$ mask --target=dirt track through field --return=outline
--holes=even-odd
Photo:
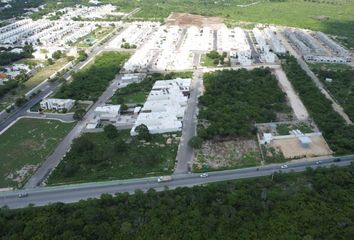
[[[278,68],[274,70],[275,74],[282,89],[286,94],[292,108],[297,119],[301,121],[306,120],[308,119],[309,115],[306,108],[305,107],[299,97],[294,90],[291,84],[283,70],[280,68]]]

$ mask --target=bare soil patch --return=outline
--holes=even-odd
[[[258,146],[256,140],[231,140],[227,141],[223,141],[219,142],[211,141],[205,141],[201,149],[196,152],[196,157],[194,161],[194,170],[198,171],[202,170],[206,171],[211,170],[242,167],[253,166],[260,164],[261,158]]]
[[[322,156],[329,155],[333,153],[327,144],[323,136],[312,136],[310,137],[312,141],[307,149],[300,144],[298,138],[280,139],[273,140],[271,144],[269,144],[269,146],[279,150],[281,151],[286,159],[298,158],[305,157],[309,158],[310,157]]]
[[[185,27],[190,26],[195,26],[202,27],[207,26],[211,27],[215,26],[216,27],[221,24],[223,24],[223,18],[219,17],[207,17],[199,15],[195,15],[187,13],[171,13],[169,17],[166,20],[166,24],[169,25],[176,25]]]

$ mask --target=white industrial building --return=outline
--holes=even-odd
[[[75,102],[75,100],[69,99],[62,99],[50,98],[46,98],[41,101],[40,104],[41,109],[46,110],[51,110],[60,111],[69,110],[74,106]]]
[[[134,125],[130,132],[132,136],[136,135],[135,128],[140,125],[143,124],[147,126],[151,134],[157,134],[161,133],[181,131],[183,119],[188,99],[190,89],[191,79],[186,79],[176,78],[178,79],[170,80],[156,81],[148,97],[146,102],[142,108]]]
[[[107,105],[103,106],[100,106],[95,108],[94,111],[94,118],[99,120],[100,121],[107,121],[113,123],[117,122],[119,118],[121,109],[121,106],[119,105]]]

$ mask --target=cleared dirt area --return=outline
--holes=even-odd
[[[207,17],[199,15],[195,15],[187,13],[171,13],[169,17],[166,20],[166,24],[168,25],[189,26],[195,26],[202,27],[207,26],[211,27],[215,26],[216,27],[223,23],[223,18],[219,17]]]
[[[295,115],[298,120],[303,121],[308,119],[309,115],[306,108],[305,107],[299,97],[295,92],[289,80],[288,80],[286,75],[282,69],[275,69],[274,72],[278,80],[282,90],[286,93],[288,99]]]
[[[302,157],[310,157],[323,156],[332,154],[332,152],[326,142],[322,136],[312,136],[310,137],[312,141],[307,149],[300,144],[298,138],[278,139],[273,140],[271,144],[267,145],[270,147],[281,150],[283,154],[286,159]]]
[[[211,170],[229,168],[245,167],[250,166],[254,166],[260,164],[261,158],[258,146],[257,141],[253,140],[232,140],[228,141],[218,142],[208,141],[204,142],[202,148],[196,152],[196,156],[193,167],[195,171],[202,170]]]

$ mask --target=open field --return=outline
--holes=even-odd
[[[21,85],[14,90],[7,94],[2,98],[1,97],[0,106],[0,111],[3,110],[11,104],[15,102],[16,98],[18,98],[22,96],[33,88],[41,83],[47,79],[53,74],[55,73],[68,63],[68,61],[66,58],[62,58],[55,61],[54,65],[50,65],[46,66],[38,71],[28,80],[22,85]]]
[[[0,164],[0,187],[16,186],[29,176],[25,173],[30,173],[38,167],[41,162],[51,153],[60,141],[70,130],[73,126],[73,124],[62,123],[58,121],[52,121],[40,119],[21,119],[14,125],[0,136],[0,151],[1,155]],[[21,170],[23,172],[16,172]]]
[[[189,26],[193,25],[194,26],[198,26],[198,27],[218,25],[222,23],[223,23],[223,19],[220,17],[206,17],[198,15],[194,15],[186,13],[179,13],[173,12],[166,20],[166,24],[169,25]]]
[[[75,140],[71,150],[51,175],[48,181],[49,184],[57,184],[79,182],[87,182],[107,180],[133,178],[171,174],[174,168],[179,138],[176,134],[152,135],[152,139],[148,142],[139,141],[137,137],[131,137],[128,130],[119,131],[117,138],[108,138],[104,132],[98,133],[87,133]]]
[[[254,166],[260,165],[261,161],[261,156],[259,150],[258,145],[256,140],[232,140],[219,142],[209,141],[205,141],[201,149],[196,151],[196,156],[193,163],[193,171],[197,172],[200,171],[208,171],[224,169],[233,168],[249,167]]]

